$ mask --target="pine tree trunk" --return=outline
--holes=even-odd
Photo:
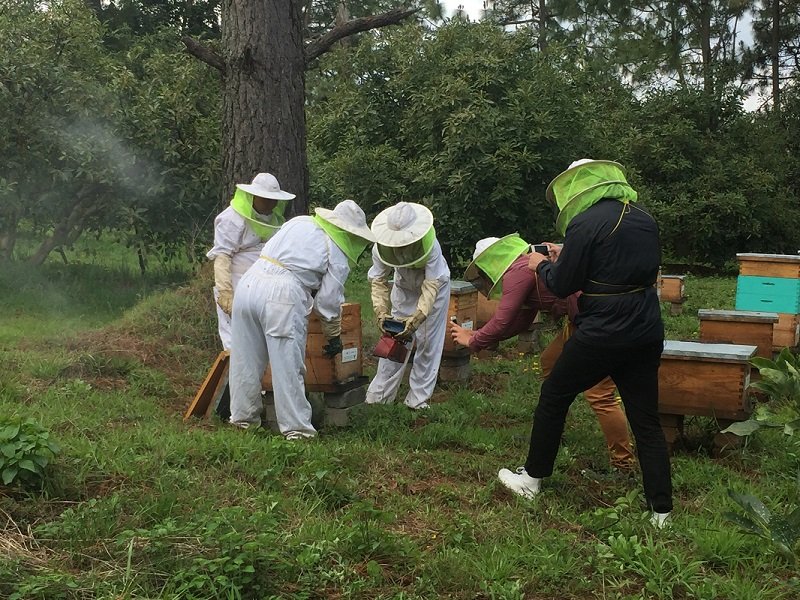
[[[283,189],[296,194],[291,214],[306,214],[308,210],[308,176],[306,162],[306,138],[304,82],[305,61],[303,48],[301,4],[299,0],[226,0],[222,12],[222,46],[226,68],[224,80],[222,130],[224,187],[222,204],[228,204],[236,183],[249,183],[258,172],[270,172],[277,177]]]

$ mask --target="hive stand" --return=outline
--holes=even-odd
[[[748,253],[741,253],[737,255],[740,269],[737,281],[735,309],[739,310],[754,311],[768,311],[778,313],[778,322],[774,325],[773,336],[773,351],[778,352],[784,347],[796,348],[800,337],[800,255],[787,255]]]
[[[659,370],[659,413],[667,442],[670,447],[682,435],[683,419],[686,414],[715,418],[721,431],[734,422],[748,419],[753,409],[747,390],[750,379],[750,359],[756,352],[758,347],[751,345],[722,344],[666,340]],[[717,433],[713,442],[718,450],[739,445],[742,439],[732,434]]]

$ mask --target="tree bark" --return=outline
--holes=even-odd
[[[779,117],[781,108],[780,64],[780,57],[779,53],[781,33],[781,9],[779,0],[772,0],[771,13],[772,20],[770,54],[772,83],[772,103],[774,114]]]
[[[223,203],[230,201],[236,183],[249,183],[258,172],[269,172],[276,176],[282,188],[296,194],[291,214],[305,214],[308,209],[308,181],[306,161],[306,132],[304,108],[304,82],[305,60],[303,51],[301,3],[296,0],[285,1],[275,0],[226,0],[223,7],[222,34],[223,59],[226,67],[223,88],[222,143],[223,151]]]

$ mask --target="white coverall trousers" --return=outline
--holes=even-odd
[[[409,390],[404,402],[409,407],[413,409],[427,402],[432,396],[437,379],[445,340],[450,293],[449,280],[440,287],[431,312],[415,333],[414,338],[416,348],[409,378]],[[367,389],[366,403],[390,403],[394,402],[404,375],[405,364],[381,358],[378,363],[377,373]],[[391,292],[392,316],[404,318],[414,313],[420,294],[420,290],[408,290],[395,285]]]
[[[271,368],[276,415],[280,432],[284,435],[295,432],[307,437],[317,435],[311,423],[312,408],[306,397],[304,385],[305,369],[305,350],[311,298],[294,275],[280,267],[261,261],[246,273],[239,283],[234,297],[232,326],[233,342],[230,371],[231,411],[230,422],[241,426],[256,427],[260,425],[263,406],[261,394],[261,378],[269,362]]]
[[[239,282],[246,272],[258,258],[263,244],[259,244],[258,247],[245,250],[232,255],[231,270],[232,287],[235,295]],[[213,291],[216,311],[218,319],[218,332],[224,350],[230,350],[232,346],[231,342],[232,338],[232,331],[231,316],[224,312],[216,302],[219,294],[215,285]]]

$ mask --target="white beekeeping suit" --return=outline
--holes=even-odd
[[[445,338],[450,291],[450,272],[433,229],[433,215],[427,208],[419,204],[402,202],[381,212],[370,226],[377,241],[372,251],[373,264],[367,275],[371,284],[373,306],[379,327],[384,331],[383,322],[388,318],[403,321],[405,330],[395,337],[407,342],[413,340],[416,349],[409,379],[410,388],[404,403],[412,409],[427,408],[437,380]],[[368,387],[366,403],[392,403],[395,399],[403,376],[404,364],[380,358],[376,375]],[[391,276],[395,280],[391,290],[388,281]]]
[[[284,214],[289,202],[295,195],[281,190],[277,179],[269,173],[258,173],[250,184],[237,184],[237,190],[229,206],[215,218],[214,231],[214,246],[206,255],[214,261],[215,284],[214,289],[219,334],[224,350],[231,350],[231,310],[234,292],[242,276],[258,258],[264,243],[277,232],[285,221]]]
[[[260,425],[263,406],[261,395],[261,379],[268,362],[271,366],[276,415],[280,431],[288,439],[314,436],[316,432],[311,423],[311,407],[304,393],[305,351],[309,315],[312,309],[320,316],[327,343],[323,351],[331,357],[341,351],[341,305],[344,300],[344,285],[352,265],[374,238],[366,224],[364,212],[351,200],[346,200],[331,210],[317,208],[315,217],[303,216],[292,218],[263,247],[260,257],[240,280],[234,301],[230,373],[231,405],[230,422],[243,428]]]

